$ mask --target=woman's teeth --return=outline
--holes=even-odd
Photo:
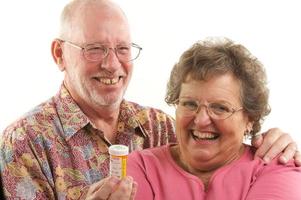
[[[211,140],[215,139],[219,136],[211,133],[206,132],[208,133],[205,133],[193,131],[192,134],[194,138],[195,139],[210,140]]]

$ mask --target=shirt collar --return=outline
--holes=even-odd
[[[77,104],[72,97],[67,89],[63,83],[58,93],[55,97],[54,96],[58,114],[63,127],[63,136],[68,140],[76,133],[90,123],[90,121]],[[124,100],[123,99],[120,106],[119,121],[126,123],[131,127],[135,129],[139,129],[144,137],[148,137],[149,135],[146,130],[143,126],[143,123],[139,119],[139,115],[140,111],[143,111],[143,108],[137,104]]]
[[[144,126],[145,123],[142,123],[139,116],[145,111],[145,109],[137,104],[124,100],[123,100],[120,107],[120,114],[119,119],[128,123],[129,126],[135,129],[139,129],[143,136],[145,137],[149,137],[149,135],[147,132],[145,127]]]
[[[71,96],[64,84],[62,84],[60,89],[57,95],[55,97],[54,96],[58,114],[63,127],[63,135],[67,140],[71,137],[77,132],[84,127],[89,123],[89,121],[88,117],[84,114]]]

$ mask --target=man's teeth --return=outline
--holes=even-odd
[[[214,139],[218,136],[217,135],[210,133],[205,133],[197,132],[193,132],[193,136],[198,139]]]
[[[111,85],[115,84],[119,81],[119,77],[111,79],[107,78],[101,78],[99,79],[101,83],[103,83],[107,85]]]

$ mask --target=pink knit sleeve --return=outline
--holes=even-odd
[[[248,193],[246,200],[301,200],[301,167],[296,167],[292,162],[285,166],[273,163],[266,165],[255,180]]]
[[[129,156],[128,160],[127,169],[127,173],[128,175],[133,177],[136,182],[138,183],[138,187],[136,195],[135,200],[153,200],[154,198],[154,194],[151,186],[149,182],[145,173],[145,169],[143,160],[141,156],[138,152],[132,152]]]

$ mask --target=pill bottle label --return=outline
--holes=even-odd
[[[127,156],[117,156],[111,155],[110,158],[110,176],[115,176],[119,178],[120,179],[126,176],[126,172]]]
[[[119,178],[120,179],[126,176],[127,158],[129,152],[129,148],[127,146],[123,145],[112,145],[109,147],[110,161],[110,176],[115,176]]]

